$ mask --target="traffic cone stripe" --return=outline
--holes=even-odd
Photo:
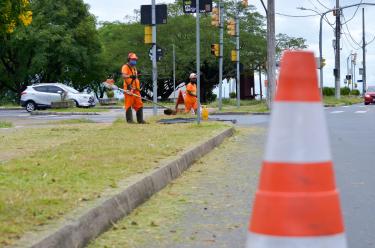
[[[336,190],[323,192],[293,193],[284,192],[276,193],[267,191],[257,190],[251,223],[249,227],[249,231],[257,233],[279,236],[312,236],[336,234],[344,232],[339,203],[338,194]]]
[[[265,161],[263,163],[259,187],[260,190],[265,190],[277,192],[310,192],[329,191],[335,189],[334,175],[332,162],[328,162],[304,164],[274,163]]]
[[[322,104],[320,103],[299,103],[275,102],[273,106],[273,110],[271,118],[271,124],[269,128],[268,141],[266,147],[265,160],[271,162],[309,163],[331,161],[331,156],[328,135]]]
[[[317,237],[279,237],[259,234],[257,233],[249,233],[246,247],[257,248],[302,248],[300,247],[307,248],[329,248],[346,247],[346,239],[344,234],[330,235],[321,236]]]
[[[297,101],[308,102],[321,102],[321,97],[318,88],[317,80],[316,65],[314,56],[311,56],[311,52],[301,52],[296,53],[290,52],[285,52],[281,61],[280,66],[280,72],[279,83],[276,96],[275,97],[275,101],[286,101],[293,102]]]

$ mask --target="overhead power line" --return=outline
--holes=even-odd
[[[328,10],[331,9],[325,5],[319,0],[316,1],[322,6]]]
[[[303,15],[295,15],[287,14],[276,12],[277,15],[288,17],[299,18],[312,17],[320,15],[320,14]]]
[[[343,23],[342,25],[346,24],[352,20],[356,15],[360,6],[361,5],[358,5],[352,17]],[[364,0],[361,0],[359,4],[361,4],[363,1]]]

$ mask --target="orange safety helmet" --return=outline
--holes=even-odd
[[[136,54],[132,52],[131,51],[128,55],[128,60],[138,60],[138,58]]]

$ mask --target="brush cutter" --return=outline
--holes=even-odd
[[[103,86],[108,89],[117,90],[121,91],[121,92],[126,94],[129,95],[137,97],[143,100],[151,103],[161,107],[165,109],[164,112],[165,115],[175,115],[176,113],[176,111],[158,103],[156,103],[146,98],[144,98],[136,94],[133,94],[131,91],[120,88],[115,85],[110,84],[106,82],[103,82]]]

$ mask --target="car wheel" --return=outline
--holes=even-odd
[[[75,104],[76,107],[80,107],[79,103],[77,102],[79,101],[74,100]]]
[[[364,101],[364,105],[369,105],[369,103],[365,102]]]
[[[32,111],[36,110],[36,104],[32,101],[30,101],[26,103],[26,107],[25,107],[27,112],[34,112]]]

